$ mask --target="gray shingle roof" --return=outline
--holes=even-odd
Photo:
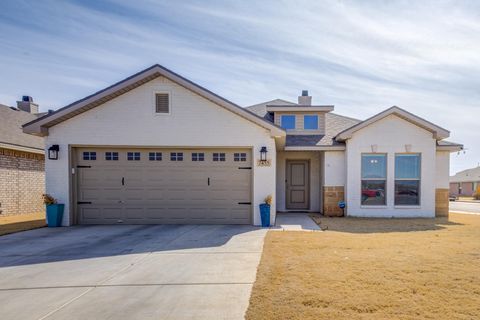
[[[37,119],[40,114],[36,115],[7,106],[0,104],[0,143],[10,145],[14,148],[19,146],[22,147],[34,148],[44,150],[44,138],[23,133],[22,125],[30,121]]]
[[[478,167],[469,169],[459,172],[453,176],[450,177],[450,182],[476,182],[480,181],[480,166]]]

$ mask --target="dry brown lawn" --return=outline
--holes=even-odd
[[[28,214],[9,216],[0,217],[0,236],[2,235],[33,229],[42,227],[46,226],[45,217],[45,213],[35,213],[33,214]]]
[[[449,219],[395,219],[316,218],[325,232],[284,232],[272,231],[267,234],[263,253],[246,316],[247,319],[480,319],[480,215],[451,214]]]

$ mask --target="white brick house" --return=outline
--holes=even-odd
[[[346,200],[346,214],[353,216],[411,216],[434,217],[436,211],[445,215],[443,189],[448,190],[448,153],[460,149],[461,145],[443,142],[449,135],[448,131],[399,108],[393,107],[363,122],[332,113],[334,106],[315,106],[306,92],[301,95],[297,104],[277,99],[244,109],[157,64],[116,84],[24,126],[25,132],[46,137],[46,148],[59,145],[58,160],[46,160],[46,178],[47,192],[67,204],[64,225],[98,223],[213,223],[260,224],[258,206],[267,195],[273,195],[272,222],[277,211],[321,212],[327,215],[339,215],[338,201]],[[261,149],[266,150],[267,161],[261,161]],[[402,169],[396,173],[394,162]]]

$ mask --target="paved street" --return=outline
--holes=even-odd
[[[480,202],[473,203],[469,202],[450,201],[450,211],[452,212],[469,213],[476,214],[480,214]]]

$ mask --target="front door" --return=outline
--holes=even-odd
[[[304,210],[309,209],[309,160],[287,160],[286,185],[286,208],[292,210]]]

